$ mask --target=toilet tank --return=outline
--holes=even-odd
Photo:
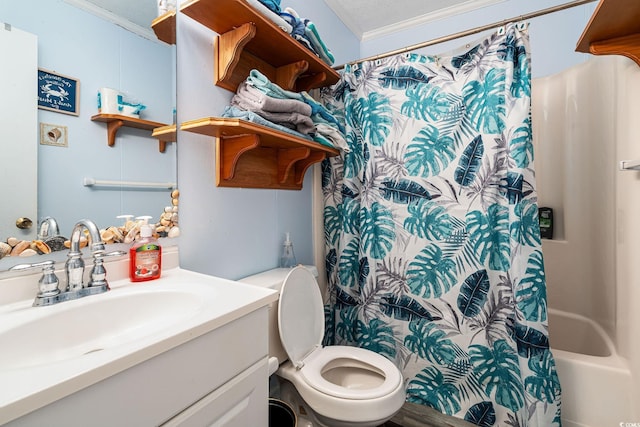
[[[288,357],[281,343],[278,325],[278,301],[270,303],[268,316],[269,342],[269,356],[278,358],[279,365],[289,358]],[[253,285],[267,288],[275,290],[279,292],[286,277],[291,270],[290,268],[277,268],[243,278],[238,281]],[[318,271],[315,266],[305,265],[304,267],[310,270],[310,271],[317,280],[318,275]]]

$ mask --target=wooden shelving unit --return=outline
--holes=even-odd
[[[152,21],[151,26],[158,39],[166,43],[173,45],[176,43],[176,11],[170,11],[158,17]]]
[[[601,0],[577,44],[576,51],[598,55],[622,55],[630,58],[640,65],[640,3],[636,0]]]
[[[251,7],[245,0],[190,0],[181,6],[180,11],[220,35],[215,40],[216,63],[214,76],[215,84],[228,90],[235,91],[238,85],[245,80],[251,69],[258,69],[273,82],[288,90],[301,91],[334,84],[340,79],[338,73],[309,50]]]
[[[234,118],[225,118],[209,117],[182,123],[181,130],[192,132],[216,138],[216,185],[224,187],[234,187],[301,190],[305,172],[312,165],[328,157],[339,155],[338,149],[332,148],[257,124]]]
[[[153,131],[157,128],[162,128],[163,130],[158,134],[159,146],[159,151],[164,152],[166,148],[166,142],[171,142],[171,126],[163,123],[150,121],[117,114],[98,114],[91,117],[91,120],[101,122],[107,123],[107,142],[109,146],[114,146],[117,133],[121,127],[127,127]],[[175,125],[173,125],[173,139],[175,142]]]

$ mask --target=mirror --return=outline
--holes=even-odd
[[[150,24],[158,15],[156,0],[71,0],[53,2],[49,0],[0,0],[0,31],[19,30],[37,37],[37,70],[28,70],[30,87],[18,88],[15,78],[0,71],[5,88],[15,89],[17,93],[3,96],[5,105],[0,120],[3,129],[28,129],[27,136],[1,133],[0,156],[7,159],[10,153],[27,162],[10,171],[3,165],[3,176],[19,177],[14,183],[3,179],[4,197],[2,205],[17,206],[19,196],[37,200],[37,211],[32,207],[19,212],[0,209],[0,241],[5,242],[11,237],[21,240],[37,239],[39,225],[46,216],[55,218],[62,236],[68,237],[75,223],[82,218],[90,218],[102,229],[122,223],[118,215],[129,214],[135,216],[150,215],[155,224],[166,207],[172,205],[170,185],[177,185],[176,143],[168,142],[163,153],[147,122],[168,126],[174,123],[176,99],[175,92],[175,45],[159,41]],[[102,88],[113,89],[122,95],[118,108],[141,104],[145,106],[139,117],[146,125],[126,122],[115,134],[113,146],[108,146],[108,128],[114,126],[98,119],[98,93]],[[12,104],[19,104],[24,100],[31,100],[33,114],[32,125],[23,126],[15,124],[20,115]],[[20,229],[16,227],[17,218],[27,218],[32,223],[30,228]],[[24,54],[3,52],[3,58],[16,62]],[[28,147],[33,154],[20,153],[17,147]],[[0,270],[6,269],[6,257],[0,261]],[[32,258],[22,258],[19,262],[37,262]],[[84,185],[93,181],[107,185]],[[32,102],[36,87],[38,102]],[[0,40],[0,48],[6,48],[6,43]],[[37,183],[35,189],[29,182]]]

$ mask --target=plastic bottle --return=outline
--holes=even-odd
[[[134,242],[130,248],[129,267],[129,272],[130,280],[134,282],[138,282],[158,279],[161,274],[161,269],[162,249],[158,242],[152,236],[152,226],[148,224],[145,221],[140,227],[140,239]]]
[[[287,232],[280,261],[280,267],[285,268],[291,268],[297,265],[297,263],[294,252],[292,243],[290,239],[290,234],[291,233]]]

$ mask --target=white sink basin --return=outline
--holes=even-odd
[[[55,306],[30,308],[15,316],[13,321],[3,321],[0,327],[0,341],[3,349],[0,353],[0,371],[31,367],[79,357],[130,343],[152,335],[195,315],[203,306],[203,302],[192,289],[156,289],[150,286],[96,295],[79,300],[64,302]]]
[[[269,290],[176,268],[165,271],[160,279],[142,283],[132,283],[127,280],[113,281],[109,292],[45,307],[32,307],[32,299],[0,306],[0,425],[98,382],[213,330],[275,300],[278,294]]]

